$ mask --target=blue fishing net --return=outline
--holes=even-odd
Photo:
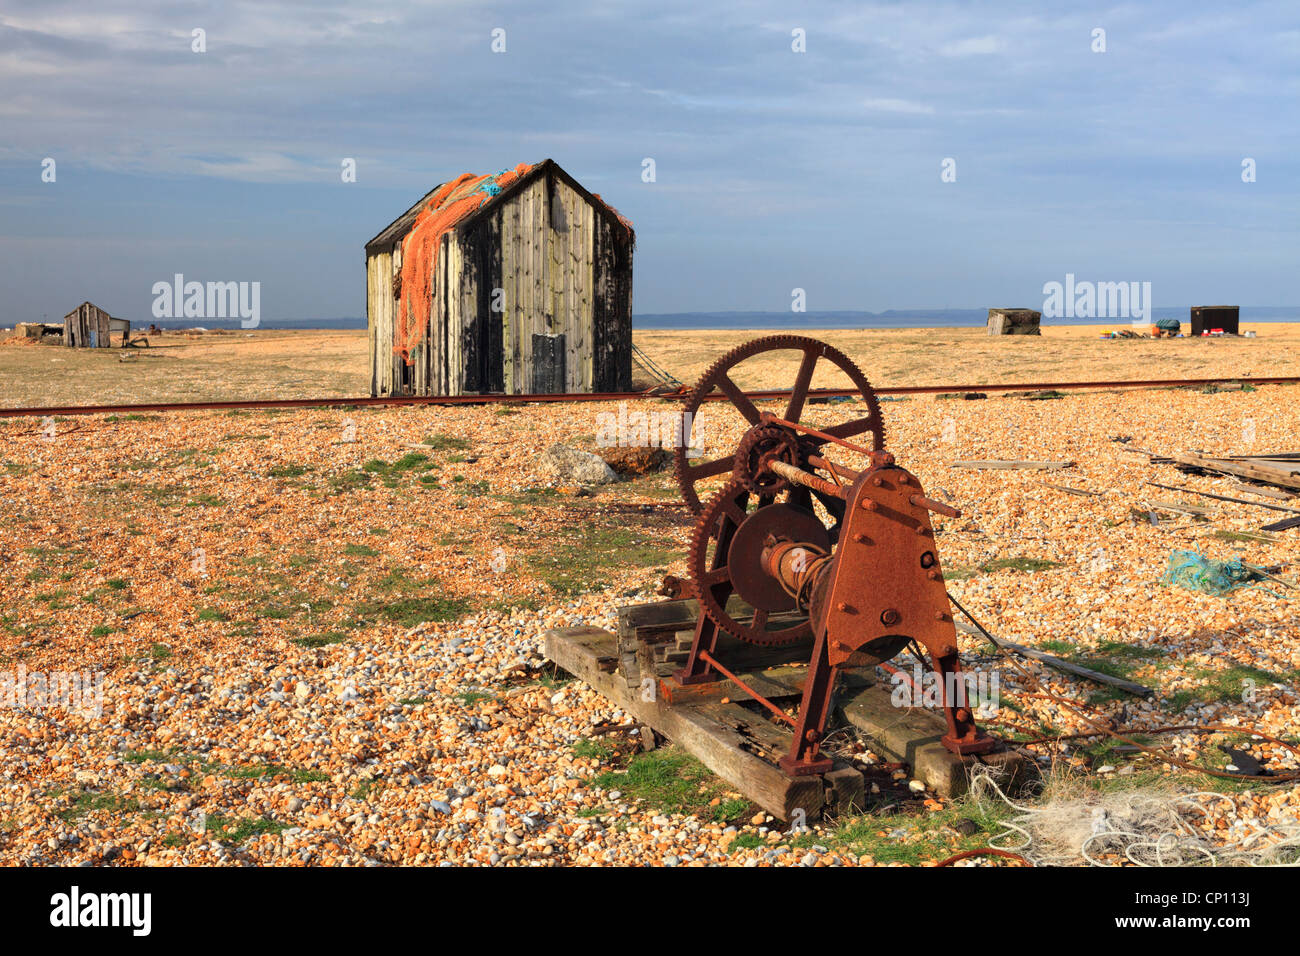
[[[1236,559],[1225,561],[1209,558],[1193,551],[1179,550],[1170,555],[1167,568],[1160,582],[1214,595],[1223,595],[1239,588],[1251,586],[1258,582],[1260,575]]]

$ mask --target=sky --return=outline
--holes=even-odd
[[[550,157],[636,224],[634,311],[787,311],[798,288],[809,311],[1041,306],[1048,281],[1151,282],[1153,304],[1300,305],[1300,3],[792,3],[775,2],[354,3],[5,0],[0,10],[0,325],[62,315],[85,299],[133,321],[150,320],[154,283],[173,279],[260,282],[263,319],[363,316],[365,307],[364,244],[430,188],[463,172],[485,173]],[[346,159],[356,161],[356,182],[342,181]]]

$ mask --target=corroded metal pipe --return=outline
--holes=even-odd
[[[767,467],[776,474],[794,483],[828,495],[844,498],[846,493],[844,487],[833,483],[782,461],[776,460],[767,462]]]
[[[912,494],[909,500],[913,505],[950,518],[957,518],[961,516],[961,511],[954,507],[919,494]]]

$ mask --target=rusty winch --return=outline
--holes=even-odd
[[[843,669],[884,663],[909,648],[930,657],[947,723],[945,747],[958,754],[986,754],[1001,743],[977,727],[965,697],[955,627],[929,514],[958,517],[957,509],[927,497],[919,481],[887,452],[879,402],[867,379],[846,354],[806,336],[781,335],[757,339],[737,348],[715,363],[685,400],[689,422],[718,390],[749,425],[733,453],[710,460],[693,460],[686,445],[676,448],[677,475],[686,503],[699,515],[688,559],[691,584],[701,606],[688,659],[670,680],[681,686],[729,679],[789,723],[791,719],[732,673],[718,648],[722,631],[751,644],[771,646],[813,642],[790,752],[779,763],[791,775],[824,773],[832,764],[821,748],[837,677]],[[764,353],[793,350],[798,354],[799,368],[782,416],[759,410],[736,383],[732,373],[742,362]],[[822,361],[836,367],[851,381],[861,414],[820,430],[801,423],[815,371]],[[703,503],[697,490],[701,481],[727,475],[726,483]],[[851,468],[831,460],[850,454],[865,460],[865,467]],[[711,401],[709,415],[727,405]]]

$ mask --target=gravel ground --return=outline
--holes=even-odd
[[[666,474],[594,490],[549,488],[537,454],[555,441],[593,449],[602,405],[557,408],[343,409],[77,419],[0,421],[0,675],[82,672],[103,678],[100,714],[57,706],[0,706],[0,864],[483,864],[850,865],[922,861],[985,842],[950,826],[965,810],[920,793],[908,807],[792,837],[717,780],[674,764],[671,748],[657,752],[682,786],[648,791],[629,763],[627,734],[595,732],[628,720],[583,684],[556,674],[540,657],[546,628],[583,624],[612,627],[616,606],[648,599],[665,572],[681,574],[689,524]],[[1074,394],[1055,401],[914,399],[883,404],[891,449],[933,495],[960,505],[965,516],[943,523],[939,543],[953,593],[999,636],[1082,660],[1106,663],[1158,690],[1153,702],[1136,702],[1034,665],[1039,681],[1125,726],[1219,722],[1292,738],[1300,721],[1297,592],[1274,582],[1217,597],[1158,584],[1173,549],[1241,559],[1295,579],[1294,531],[1258,535],[1279,513],[1152,488],[1145,480],[1231,494],[1228,479],[1184,475],[1112,440],[1158,451],[1293,449],[1300,409],[1289,387],[1205,394],[1186,390]],[[1294,822],[1300,801],[1289,787],[1233,788],[1206,806],[1205,829],[1227,843],[1266,823]],[[963,642],[975,667],[999,670],[1003,729],[1081,731],[1084,725],[1050,701],[1035,697],[973,641]],[[1150,760],[1068,747],[1059,763],[1098,777],[1165,775],[1190,790],[1206,783]],[[1076,467],[1051,473],[951,469],[954,459],[1074,459]],[[725,449],[741,430],[719,410],[699,420],[708,446]],[[1213,767],[1227,762],[1203,737],[1160,738]],[[1244,745],[1271,770],[1296,768],[1287,752],[1257,742]],[[822,425],[843,419],[853,406],[819,405],[811,413]],[[1161,500],[1208,509],[1208,521],[1160,507]],[[1101,492],[1096,498],[1062,493],[1043,481]]]

